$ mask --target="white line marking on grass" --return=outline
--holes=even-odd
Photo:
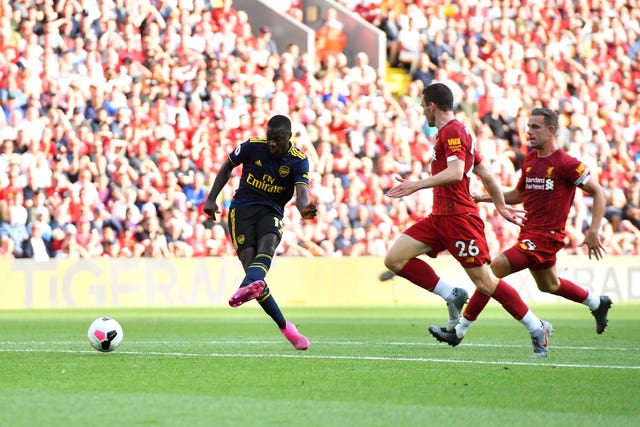
[[[133,341],[127,340],[127,344],[138,345],[192,345],[196,344],[217,345],[243,345],[247,344],[264,345],[277,345],[282,344],[283,340],[232,340],[182,341],[171,340],[163,341]],[[374,342],[352,341],[320,341],[314,340],[313,345],[335,345],[358,346],[366,345],[373,346],[400,346],[423,347],[444,347],[445,345],[441,343],[411,342]],[[18,346],[39,345],[55,346],[74,345],[80,341],[0,341],[0,345],[14,345]],[[552,345],[553,349],[579,350],[594,351],[612,350],[617,351],[640,351],[640,347],[608,347],[578,346],[562,346]],[[468,347],[511,348],[530,348],[531,344],[499,344],[471,343],[465,342],[461,346]]]
[[[123,351],[118,351],[113,354],[119,354],[137,356],[156,356],[189,357],[244,358],[278,358],[303,359],[348,360],[403,362],[436,363],[476,364],[485,365],[538,366],[573,368],[606,369],[639,370],[640,366],[602,365],[550,363],[538,362],[494,361],[429,358],[394,357],[376,356],[350,356],[328,355],[288,354],[212,353],[155,352]],[[96,354],[96,351],[82,350],[48,349],[0,349],[0,353],[67,353]]]

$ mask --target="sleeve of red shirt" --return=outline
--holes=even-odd
[[[466,161],[467,152],[469,152],[471,147],[469,147],[469,150],[464,147],[463,135],[461,133],[461,127],[450,125],[441,129],[439,136],[439,138],[443,144],[445,156],[447,160],[454,156],[464,161]]]

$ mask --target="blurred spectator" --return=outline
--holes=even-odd
[[[203,224],[197,222],[194,226],[192,235],[186,239],[186,244],[191,248],[192,252],[192,256],[196,257],[207,256],[210,250],[208,243],[209,240],[207,234],[207,230]]]
[[[77,232],[77,228],[73,224],[69,223],[60,228],[53,229],[52,243],[52,247],[54,251],[54,258],[61,259],[76,259],[80,258],[79,244],[76,242],[75,236]]]
[[[50,239],[46,239],[43,234],[43,228],[49,225],[39,220],[35,220],[30,225],[30,232],[28,237],[23,242],[23,257],[32,259],[36,261],[47,261],[55,255],[53,249]]]
[[[385,34],[386,38],[387,52],[389,58],[392,58],[391,53],[391,48],[394,44],[398,37],[399,32],[400,28],[395,10],[392,7],[387,9],[381,9],[380,22],[379,20],[378,26]]]
[[[206,242],[207,252],[207,256],[231,256],[235,254],[234,248],[230,240],[228,231],[219,223],[214,223],[211,229],[211,233]]]
[[[367,87],[373,84],[376,84],[378,76],[374,68],[370,64],[368,54],[365,52],[358,52],[355,56],[355,63],[350,72],[350,76],[352,80],[352,84],[357,84],[363,87]]]
[[[179,165],[176,171],[176,174],[178,178],[179,184],[185,189],[185,186],[193,184],[196,173],[193,162],[191,158],[191,152],[188,150],[183,152],[179,155],[180,161]]]
[[[104,257],[128,257],[132,254],[120,245],[121,244],[117,237],[118,237],[118,228],[112,225],[108,224],[103,226],[101,230],[101,246],[102,250],[101,255]]]
[[[135,243],[133,249],[133,257],[171,258],[172,254],[169,248],[169,243],[164,231],[160,225],[160,221],[155,211],[145,210],[143,213],[143,220],[136,228],[134,232]]]
[[[77,249],[78,253],[81,258],[91,258],[100,256],[103,252],[99,232],[92,225],[90,220],[84,216],[83,218],[79,219],[77,223],[76,232],[74,238],[77,245]]]
[[[417,64],[415,70],[411,73],[411,77],[413,81],[418,80],[422,82],[425,87],[429,85],[433,81],[437,67],[434,63],[431,62],[429,55],[425,53],[421,53]]]
[[[184,186],[183,190],[186,197],[186,204],[187,208],[199,209],[206,199],[208,194],[208,192],[205,186],[205,175],[199,171],[195,173],[193,182]]]
[[[407,68],[410,74],[416,70],[420,57],[424,50],[424,41],[416,20],[412,19],[407,15],[401,15],[398,19],[399,30],[396,38],[389,48],[389,61],[394,67],[403,66]]]
[[[267,26],[261,26],[257,39],[260,40],[264,40],[264,45],[266,48],[267,53],[268,51],[268,56],[273,56],[278,55],[279,52],[278,47],[275,41],[272,37],[271,29]],[[261,42],[256,42],[259,44]]]
[[[347,37],[343,30],[344,26],[342,22],[338,18],[337,9],[330,7],[326,9],[323,21],[321,25],[315,32],[316,55],[321,61],[325,61],[328,56],[335,55],[342,53],[347,43]]]
[[[187,213],[173,207],[162,211],[162,217],[161,226],[166,236],[168,247],[172,254],[177,257],[191,257],[193,253],[193,249],[184,242],[193,235],[194,229],[194,225],[187,220]],[[196,210],[198,208],[189,207],[187,211]]]
[[[19,192],[10,197],[7,204],[2,211],[2,220],[0,223],[0,239],[8,239],[1,245],[16,258],[21,258],[25,256],[23,243],[29,236],[26,226],[27,216],[27,212],[22,203],[22,192]]]
[[[640,238],[640,173],[635,173],[632,178],[626,189],[626,204],[624,205],[622,214],[623,220],[629,221],[635,228],[634,233]]]

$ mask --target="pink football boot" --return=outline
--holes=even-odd
[[[289,322],[286,322],[286,327],[280,330],[290,343],[298,350],[304,350],[308,349],[309,345],[309,340],[303,335],[299,333],[295,325]]]
[[[263,280],[257,280],[244,287],[240,287],[235,293],[229,300],[229,305],[232,307],[237,307],[243,304],[248,301],[252,300],[258,297],[264,290],[266,285]]]

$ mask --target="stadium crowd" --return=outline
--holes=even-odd
[[[397,200],[384,197],[396,176],[415,177],[428,173],[435,129],[427,128],[419,107],[421,88],[434,80],[447,83],[460,101],[456,115],[474,131],[481,154],[505,187],[517,183],[520,162],[527,149],[525,124],[532,106],[547,106],[561,113],[560,144],[571,154],[583,160],[608,193],[608,208],[601,235],[608,254],[640,254],[640,1],[597,0],[522,2],[509,0],[439,1],[365,0],[340,2],[386,32],[392,65],[404,66],[413,78],[406,93],[393,94],[361,51],[352,63],[343,53],[329,54],[314,66],[294,42],[278,47],[266,25],[255,31],[244,11],[235,9],[231,0],[2,0],[0,12],[0,258],[151,257],[220,256],[234,254],[225,221],[210,221],[201,209],[215,174],[229,152],[247,137],[264,135],[265,122],[274,114],[288,114],[294,124],[295,144],[311,159],[311,195],[319,201],[318,220],[303,222],[295,209],[288,209],[280,256],[383,256],[399,231],[431,210],[428,191]],[[567,228],[566,251],[582,254],[583,229],[588,223],[590,200],[578,191]],[[518,229],[502,220],[490,204],[480,205],[494,255],[512,242]],[[224,189],[222,205],[227,209],[237,177]],[[293,0],[286,11],[299,20],[303,12]]]

